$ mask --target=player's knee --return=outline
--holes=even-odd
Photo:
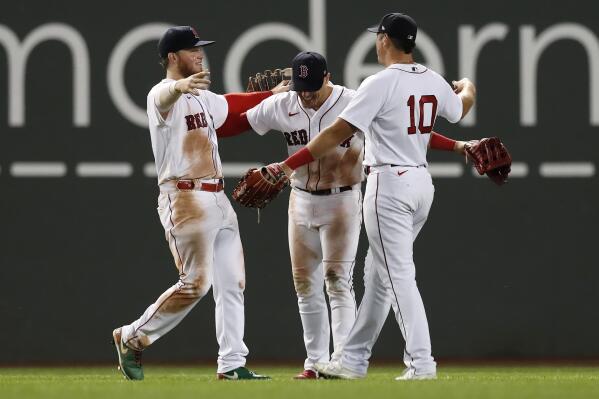
[[[207,294],[211,286],[210,282],[207,279],[204,275],[196,276],[196,277],[185,283],[184,289],[188,294],[192,298],[197,299],[201,298]]]
[[[195,293],[197,298],[201,298],[205,296],[208,292],[210,288],[210,285],[205,285],[207,286],[200,286],[196,289]]]
[[[293,280],[296,292],[299,297],[306,297],[311,295],[313,291],[311,285],[312,287],[307,269],[303,268],[296,267],[293,271]]]
[[[312,288],[310,283],[309,280],[301,278],[294,278],[294,284],[297,296],[301,298],[305,297],[309,297],[312,293]]]
[[[327,264],[326,267],[325,276],[325,280],[327,292],[329,296],[341,295],[346,293],[350,291],[351,285],[351,278],[343,272],[343,268],[341,264]]]
[[[326,287],[327,293],[329,297],[333,297],[337,296],[344,295],[350,292],[351,286],[348,281],[345,281],[339,278],[326,279]]]
[[[200,299],[205,296],[208,292],[210,288],[210,286],[198,285],[192,285],[189,290],[191,298],[192,297],[198,299]]]

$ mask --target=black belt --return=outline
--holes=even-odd
[[[325,189],[312,191],[303,189],[299,187],[293,187],[301,191],[309,193],[313,195],[328,195],[340,192],[338,193],[347,191],[352,190],[352,186],[346,186],[338,188],[338,192],[337,189]]]
[[[420,165],[416,166],[412,165],[400,165],[388,164],[388,166],[393,167],[414,167],[418,168],[422,167],[426,167],[426,165]],[[367,175],[369,175],[371,170],[371,166],[364,166],[364,173]],[[384,166],[386,165],[382,165],[380,166]]]

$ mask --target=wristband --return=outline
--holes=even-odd
[[[452,139],[446,137],[435,132],[432,132],[430,139],[430,148],[433,149],[448,151],[453,151],[456,141]]]
[[[291,156],[287,158],[284,162],[288,167],[294,170],[315,160],[313,156],[307,147],[305,147],[300,150]]]

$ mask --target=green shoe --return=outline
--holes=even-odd
[[[119,363],[119,369],[127,380],[143,380],[144,378],[143,367],[141,363],[141,358],[142,352],[134,350],[123,344],[121,337],[121,328],[118,328],[113,331],[113,341],[117,351]]]
[[[268,376],[260,375],[253,372],[249,370],[245,367],[240,367],[224,373],[218,373],[217,376],[219,380],[268,380],[271,378]]]

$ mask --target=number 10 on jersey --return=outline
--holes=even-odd
[[[433,95],[425,95],[421,96],[418,102],[419,108],[419,117],[418,130],[415,124],[415,110],[416,104],[414,95],[411,95],[406,103],[410,109],[410,125],[407,130],[408,134],[414,134],[418,131],[422,134],[427,134],[432,132],[433,126],[436,118],[437,106],[437,98]],[[425,125],[424,117],[425,111],[424,113],[425,104],[431,104],[432,108],[429,121],[427,125]]]

